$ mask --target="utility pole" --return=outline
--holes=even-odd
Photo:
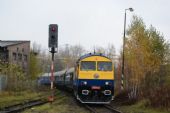
[[[133,8],[129,8],[127,9],[125,9],[124,23],[124,27],[123,40],[123,50],[122,63],[122,69],[121,82],[121,90],[124,90],[124,54],[125,44],[126,30],[126,11],[129,10],[131,13],[133,10]]]

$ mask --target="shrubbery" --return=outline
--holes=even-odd
[[[169,75],[170,77],[169,65],[170,57],[169,59],[170,53],[170,43],[165,40],[163,35],[158,31],[151,25],[148,29],[146,26],[143,21],[140,17],[134,16],[132,20],[131,24],[128,29],[125,46],[125,89],[129,91],[129,95],[130,99],[136,100],[141,99],[145,99],[149,101],[148,104],[154,107],[166,107],[166,108],[170,107],[170,86],[166,84],[166,80]]]
[[[18,91],[31,90],[35,90],[35,89],[37,85],[37,84],[36,80],[31,80],[28,74],[27,76],[26,73],[24,73],[20,66],[13,64],[8,64],[0,63],[1,64],[0,66],[1,70],[0,73],[6,76],[7,80],[6,92],[7,91]]]

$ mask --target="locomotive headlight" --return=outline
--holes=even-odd
[[[109,85],[109,82],[105,82],[105,85]]]
[[[83,84],[86,85],[87,85],[87,81],[84,81]]]
[[[81,85],[87,85],[87,81],[83,81],[82,80]]]

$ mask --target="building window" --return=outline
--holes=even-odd
[[[21,62],[22,58],[22,54],[19,53],[18,56],[18,58]]]
[[[15,52],[14,54],[13,52],[13,60],[17,60],[17,58],[15,57],[17,57]]]
[[[22,52],[24,52],[24,48],[22,48]]]
[[[19,49],[17,46],[17,51],[18,53]]]
[[[27,55],[24,55],[24,61],[27,61]]]

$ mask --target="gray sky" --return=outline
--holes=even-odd
[[[170,31],[169,33],[170,25],[170,0],[0,0],[0,40],[31,40],[31,42],[36,42],[47,48],[48,46],[48,24],[59,24],[59,45],[68,44],[74,45],[75,44],[79,44],[83,45],[86,49],[90,50],[94,46],[99,46],[106,47],[108,43],[113,44],[115,47],[118,53],[122,45],[123,28],[124,16],[124,9],[126,8],[133,7],[135,11],[133,12],[127,12],[127,23],[128,25],[133,14],[141,16],[148,27],[151,23],[158,30],[162,33],[167,40],[170,40]]]

